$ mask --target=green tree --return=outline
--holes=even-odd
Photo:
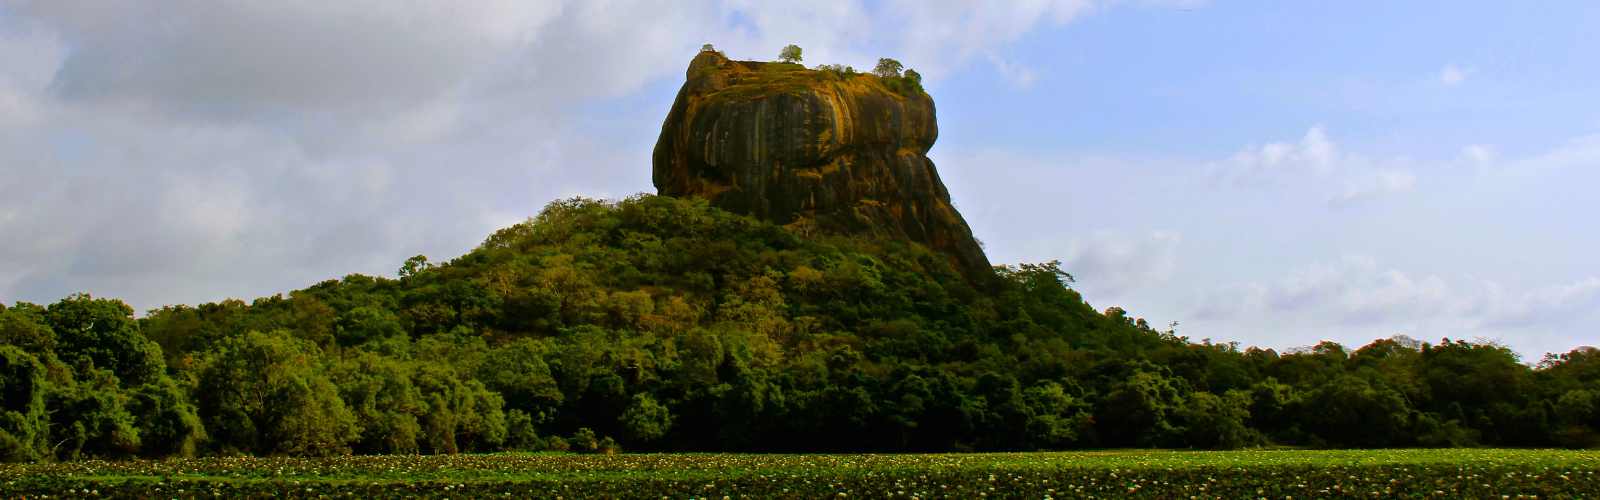
[[[1184,395],[1173,379],[1151,371],[1137,370],[1126,378],[1113,385],[1097,406],[1096,417],[1104,444],[1112,446],[1170,446],[1181,433],[1173,414],[1181,407],[1184,401]]]
[[[403,279],[412,277],[432,267],[425,255],[417,255],[407,259],[398,270],[398,276]]]
[[[335,336],[341,346],[353,346],[369,342],[378,341],[405,336],[406,332],[401,325],[397,316],[392,310],[376,305],[363,305],[346,311],[338,317]]]
[[[594,453],[600,451],[600,442],[595,433],[591,428],[586,427],[578,428],[568,440],[573,450],[588,453]]]
[[[487,388],[502,395],[507,408],[521,410],[531,417],[538,417],[541,421],[553,417],[565,399],[560,387],[544,357],[554,349],[546,342],[524,338],[490,349],[485,360],[477,370],[477,379],[482,381]]]
[[[423,435],[427,450],[433,453],[452,454],[464,451],[486,451],[497,449],[505,440],[508,432],[504,409],[504,401],[500,394],[487,390],[479,380],[464,380],[448,365],[429,363],[423,363],[418,366],[415,382],[426,405],[426,412],[421,419]]]
[[[1344,375],[1327,382],[1309,395],[1303,408],[1301,418],[1306,430],[1330,445],[1352,447],[1389,447],[1409,444],[1410,409],[1401,394],[1391,389],[1374,385],[1361,378],[1350,375]]]
[[[1029,440],[1035,447],[1049,449],[1060,449],[1079,444],[1092,429],[1093,422],[1092,407],[1086,402],[1067,393],[1061,385],[1053,381],[1046,381],[1025,391],[1024,396],[1033,415],[1028,424]]]
[[[1301,436],[1298,424],[1298,413],[1301,403],[1301,396],[1294,386],[1281,383],[1276,378],[1268,377],[1257,382],[1250,387],[1249,425],[1275,440],[1290,441],[1299,441]]]
[[[44,366],[32,355],[13,345],[0,345],[0,461],[9,462],[32,461],[47,457],[50,453],[48,439],[48,421],[46,413],[45,394],[49,389],[44,376]],[[1,318],[10,311],[0,311]]]
[[[891,58],[880,58],[873,70],[873,73],[880,77],[885,78],[899,77],[903,66],[899,61]]]
[[[119,300],[107,299],[95,299],[85,293],[69,297],[49,306],[44,315],[57,340],[56,353],[61,360],[73,366],[89,365],[109,370],[123,383],[137,385],[155,381],[166,371],[159,346],[139,333],[132,308]]]
[[[647,393],[636,393],[629,405],[620,417],[620,423],[627,438],[633,443],[641,444],[650,443],[660,439],[666,435],[672,426],[672,416],[668,408],[660,404]]]
[[[268,333],[254,332],[225,339],[207,353],[199,368],[197,397],[201,417],[216,446],[223,450],[260,454],[335,455],[349,453],[349,444],[361,436],[356,419],[339,395],[337,387],[326,377],[327,363],[317,345],[280,330]]]
[[[786,63],[798,63],[802,61],[802,49],[798,46],[794,44],[789,44],[780,51],[779,60]]]
[[[337,363],[331,378],[338,387],[340,397],[352,411],[361,435],[354,445],[354,451],[365,453],[416,453],[419,449],[419,442],[422,432],[419,416],[425,414],[428,408],[424,402],[420,391],[413,382],[414,369],[405,362],[369,352],[358,352],[352,357]]]
[[[1242,390],[1232,390],[1220,396],[1208,392],[1198,391],[1192,392],[1175,416],[1182,424],[1185,444],[1191,447],[1209,449],[1235,449],[1260,443],[1259,433],[1248,427],[1251,399],[1250,394]]]
[[[1557,443],[1563,446],[1574,448],[1589,448],[1600,446],[1600,398],[1594,390],[1574,389],[1563,393],[1556,402],[1556,413],[1559,419],[1560,428],[1556,430]]]
[[[174,381],[167,377],[162,377],[156,381],[134,388],[128,406],[129,412],[137,422],[142,442],[139,454],[151,457],[162,457],[171,456],[188,457],[196,454],[207,436],[202,422],[188,394]]]
[[[136,417],[129,411],[130,395],[122,389],[119,379],[109,370],[89,367],[78,372],[75,379],[56,385],[49,395],[48,404],[52,429],[50,439],[56,441],[52,446],[53,454],[60,458],[75,459],[90,457],[123,458],[137,454],[142,443],[140,430]]]
[[[904,72],[904,79],[915,87],[913,88],[921,89],[922,81],[922,75],[913,69],[906,69]]]
[[[56,337],[44,320],[44,309],[31,304],[20,303],[15,307],[0,310],[0,345],[9,345],[18,347],[30,352],[40,353],[53,352],[56,348]]]

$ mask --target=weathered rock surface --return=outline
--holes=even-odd
[[[987,275],[991,265],[961,215],[956,211],[932,161],[925,156],[938,136],[934,104],[926,92],[870,75],[841,76],[835,73],[808,70],[797,64],[732,61],[715,52],[701,52],[689,65],[686,81],[665,121],[654,151],[653,179],[659,195],[706,198],[717,207],[809,231],[829,231],[909,239],[948,254],[968,276]]]

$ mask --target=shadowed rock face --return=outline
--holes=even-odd
[[[714,206],[786,225],[803,232],[824,231],[910,239],[950,255],[967,276],[988,275],[991,266],[963,218],[951,204],[949,195],[927,154],[938,135],[933,99],[920,90],[893,91],[885,80],[870,75],[842,76],[806,69],[796,64],[732,61],[715,52],[702,52],[690,63],[686,80],[666,120],[654,151],[653,181],[660,195],[707,198]]]

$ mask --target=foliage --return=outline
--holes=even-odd
[[[10,462],[35,460],[48,454],[46,413],[44,394],[45,390],[44,367],[31,355],[16,346],[0,344],[0,390],[0,428],[0,460]]]
[[[882,78],[894,78],[899,77],[903,66],[899,61],[891,58],[880,58],[877,63],[872,72],[876,75]]]
[[[319,455],[566,449],[602,453],[625,446],[633,450],[872,451],[1022,450],[1133,446],[1231,448],[1270,445],[1345,447],[1464,446],[1600,446],[1600,352],[1584,347],[1528,367],[1502,346],[1446,340],[1433,345],[1398,336],[1352,350],[1331,342],[1287,353],[1186,339],[1113,307],[1098,312],[1082,298],[1061,262],[996,267],[993,282],[976,284],[954,270],[948,257],[906,242],[831,236],[802,237],[786,228],[712,208],[703,201],[641,196],[613,203],[577,198],[551,203],[534,219],[497,231],[470,253],[444,263],[408,258],[397,279],[353,275],[270,298],[159,308],[138,319],[119,301],[75,295],[45,307],[21,302],[0,309],[0,457],[10,461],[208,454]]]
[[[648,443],[664,437],[671,426],[672,422],[670,410],[657,402],[647,393],[639,393],[634,395],[633,399],[628,407],[620,417],[622,426],[627,437],[631,440],[641,443]]]
[[[189,396],[168,373],[160,346],[143,336],[129,306],[117,300],[98,299],[80,293],[45,307],[21,302],[0,311],[0,386],[6,403],[0,414],[0,458],[8,461],[64,458],[193,455],[205,436]]]
[[[201,417],[222,450],[261,454],[326,455],[348,453],[350,444],[360,436],[355,417],[340,398],[336,387],[325,375],[326,365],[317,346],[280,330],[267,333],[251,331],[240,336],[227,338],[206,354],[197,371],[197,398]]]
[[[792,63],[798,63],[802,61],[802,50],[798,45],[790,44],[782,48],[779,55],[779,59],[781,62]]]
[[[830,76],[835,79],[840,80],[855,76],[859,73],[852,67],[847,65],[833,64],[823,64],[815,67],[814,69]]]

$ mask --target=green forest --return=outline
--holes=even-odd
[[[210,455],[440,454],[505,450],[890,451],[1024,450],[1135,447],[1218,449],[1249,447],[1594,447],[1600,444],[1600,349],[1582,348],[1526,364],[1505,346],[1446,339],[1426,343],[1399,336],[1356,347],[1327,342],[1288,353],[1192,339],[1153,327],[1117,307],[1096,311],[1074,289],[1069,267],[1056,262],[996,267],[993,277],[964,278],[944,256],[912,243],[840,236],[802,237],[781,226],[711,208],[705,201],[642,195],[617,202],[576,199],[554,202],[533,219],[494,233],[472,252],[442,264],[417,256],[401,264],[396,278],[352,275],[278,296],[156,309],[139,316],[120,300],[76,294],[49,305],[0,304],[0,456],[9,461]]]

